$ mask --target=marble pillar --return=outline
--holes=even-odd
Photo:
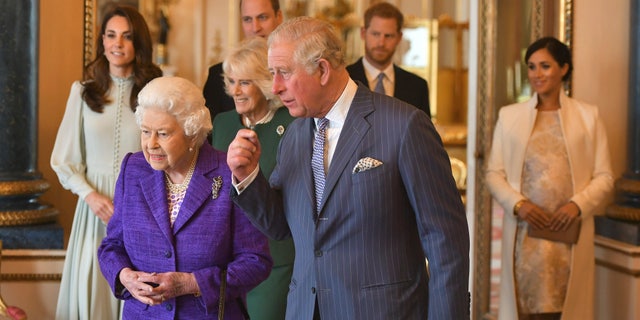
[[[54,223],[58,212],[49,205],[39,202],[38,197],[49,188],[49,184],[37,170],[37,131],[38,119],[37,115],[38,79],[38,54],[39,0],[0,1],[0,99],[0,183],[0,238],[3,242],[5,249],[62,248],[62,229]]]
[[[640,7],[639,0],[630,0],[630,29],[629,95],[627,139],[628,143],[627,150],[628,154],[627,167],[621,178],[616,181],[616,190],[615,203],[607,208],[606,217],[597,217],[596,222],[596,233],[610,238],[635,245],[640,247],[640,46]]]
[[[631,32],[630,32],[629,95],[628,123],[627,170],[623,175],[616,183],[616,202],[607,210],[607,215],[611,217],[631,221],[640,222],[640,46],[640,6],[638,0],[631,0],[630,7],[630,11],[631,17],[630,22]]]
[[[596,229],[595,246],[596,269],[595,274],[595,319],[640,319],[640,307],[638,303],[640,296],[640,241],[640,57],[640,0],[630,0],[630,36],[629,85],[627,167],[621,178],[616,181],[615,188],[615,202],[607,208],[606,217],[596,217],[595,225]]]

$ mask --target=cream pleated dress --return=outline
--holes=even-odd
[[[99,268],[96,253],[97,249],[105,235],[106,226],[90,209],[84,201],[85,197],[94,190],[112,198],[122,159],[126,153],[140,150],[140,131],[130,106],[129,99],[133,84],[133,77],[125,79],[112,76],[112,87],[108,93],[110,103],[105,105],[102,113],[93,112],[82,99],[83,85],[76,81],[72,86],[64,116],[59,128],[51,158],[51,166],[56,173],[62,186],[80,197],[75,212],[61,281],[56,314],[56,319],[72,320],[77,319],[118,319],[120,314],[120,303],[113,295]]]

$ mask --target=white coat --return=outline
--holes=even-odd
[[[593,319],[595,263],[594,252],[594,215],[602,214],[612,192],[614,181],[610,163],[610,158],[605,129],[600,119],[597,107],[572,99],[561,93],[559,115],[564,139],[567,149],[574,193],[571,199],[581,210],[582,225],[578,242],[572,247],[571,272],[561,319]],[[535,123],[537,112],[537,94],[529,100],[501,108],[494,134],[486,178],[491,193],[498,203],[504,208],[500,292],[499,319],[518,319],[514,273],[514,248],[517,225],[517,219],[513,214],[514,205],[524,197],[521,193],[521,179],[526,148]]]

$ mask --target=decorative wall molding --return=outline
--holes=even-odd
[[[62,275],[61,273],[47,274],[37,274],[15,273],[11,273],[7,274],[0,274],[0,282],[23,281],[32,281],[36,282],[43,281],[60,281]]]
[[[56,266],[62,266],[65,258],[65,250],[26,250],[18,249],[16,250],[6,249],[1,251],[2,267],[0,270],[0,282],[31,281],[61,281],[61,268],[56,272],[51,272],[56,270]],[[48,272],[36,272],[39,270],[45,270]],[[25,270],[24,273],[19,271]]]

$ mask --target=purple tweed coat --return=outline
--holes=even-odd
[[[224,319],[242,319],[238,297],[243,299],[248,291],[268,277],[272,266],[266,237],[251,225],[244,212],[230,201],[231,173],[226,163],[226,154],[215,150],[207,143],[200,148],[198,160],[188,190],[173,228],[170,227],[164,176],[163,172],[152,169],[141,152],[125,155],[116,185],[114,200],[115,210],[107,228],[107,234],[98,250],[98,258],[102,272],[117,298],[124,300],[124,319],[217,319],[221,269],[227,268],[227,294]],[[127,292],[117,292],[116,288],[119,283],[118,274],[125,266],[139,271],[162,273],[172,271],[193,272],[201,292],[201,296],[186,295],[167,300],[161,305],[149,306],[138,301]],[[212,194],[213,180],[219,176],[223,182],[215,200]]]

